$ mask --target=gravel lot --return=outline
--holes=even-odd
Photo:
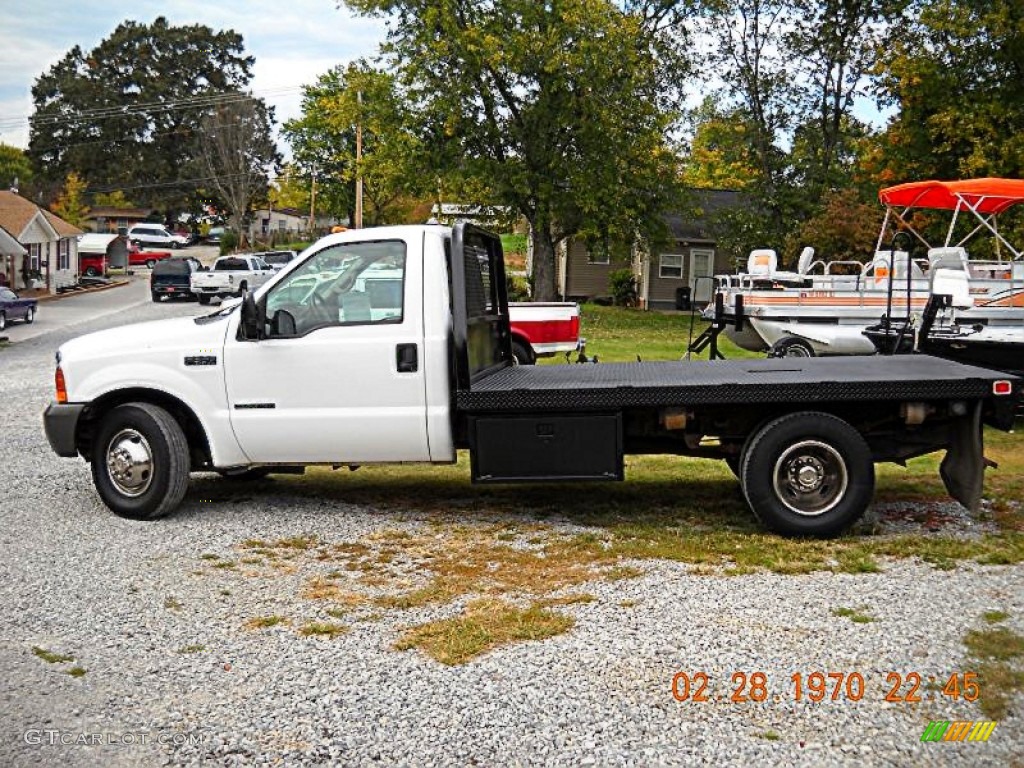
[[[459,605],[386,612],[333,640],[301,637],[287,624],[255,632],[242,627],[251,617],[296,611],[297,574],[260,579],[203,566],[202,553],[234,553],[240,541],[316,534],[324,542],[351,542],[384,529],[416,528],[425,517],[420,510],[386,511],[312,498],[269,483],[250,488],[200,476],[176,516],[150,524],[119,520],[104,508],[93,491],[85,462],[55,458],[46,444],[39,415],[50,397],[54,350],[65,336],[53,334],[0,350],[3,492],[0,498],[0,580],[4,620],[0,636],[0,765],[278,764],[517,765],[679,765],[711,763],[769,765],[1009,765],[1024,755],[1024,702],[1019,695],[987,743],[920,743],[928,720],[986,720],[973,704],[935,699],[916,706],[883,701],[887,672],[941,677],[966,670],[963,637],[989,609],[1009,613],[1006,625],[1024,633],[1024,567],[966,565],[944,572],[913,561],[886,561],[882,574],[730,577],[692,575],[683,564],[643,561],[643,577],[585,585],[597,601],[557,608],[577,619],[572,631],[546,641],[505,646],[461,667],[444,667],[419,652],[391,650],[400,628],[457,612]],[[868,684],[862,701],[793,702],[789,675],[817,671],[861,672]],[[766,673],[772,695],[763,703],[728,703],[733,672]],[[709,674],[711,702],[676,702],[671,681],[678,671]],[[197,306],[158,304],[75,330],[79,333],[122,322],[198,312]],[[831,613],[839,606],[859,606],[876,620],[862,625]],[[75,659],[50,665],[31,652],[34,645]],[[87,670],[80,678],[65,673],[76,664]]]

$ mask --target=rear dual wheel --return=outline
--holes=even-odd
[[[871,451],[863,437],[845,421],[824,412],[803,412],[785,415],[768,423],[752,436],[744,449],[739,469],[739,478],[749,505],[761,522],[771,530],[784,535],[828,537],[838,535],[861,517],[872,499],[874,491],[874,466]]]

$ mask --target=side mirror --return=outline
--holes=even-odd
[[[265,324],[260,308],[257,304],[253,294],[247,291],[243,298],[240,310],[241,318],[239,329],[240,337],[244,340],[258,340],[262,337]]]

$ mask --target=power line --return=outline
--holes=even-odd
[[[225,105],[254,99],[258,97],[296,93],[302,90],[304,86],[285,86],[248,93],[238,92],[201,94],[182,99],[103,107],[71,113],[62,113],[0,118],[0,130],[11,130],[29,121],[34,127],[73,121],[96,120],[137,115],[147,115]]]

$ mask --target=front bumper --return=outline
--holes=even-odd
[[[57,455],[64,457],[76,457],[78,453],[76,446],[76,438],[78,422],[87,404],[73,404],[51,403],[46,409],[43,416],[45,433],[52,449]]]

